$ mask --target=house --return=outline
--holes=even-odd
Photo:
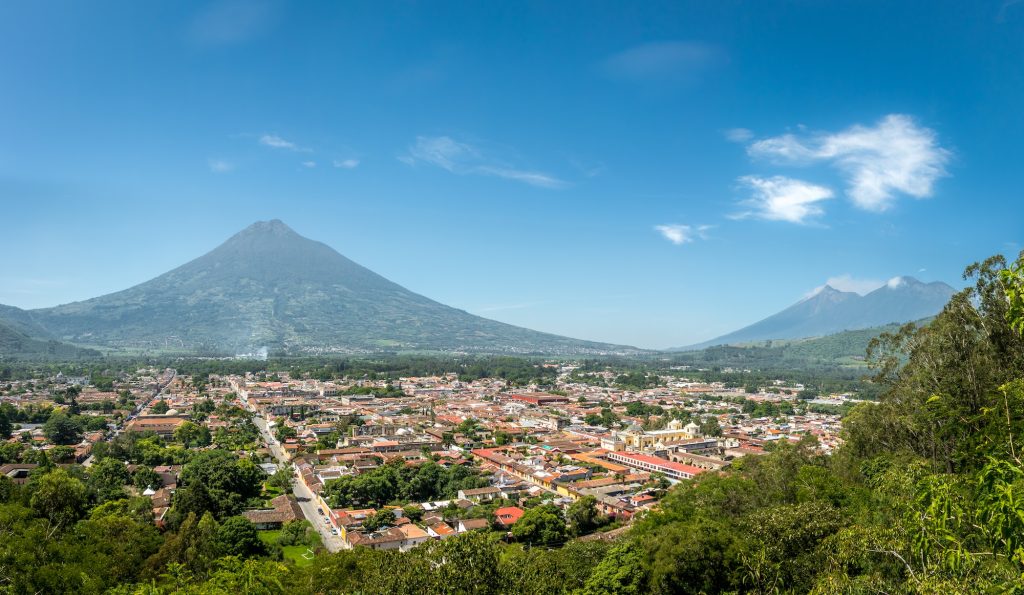
[[[280,529],[285,523],[305,518],[297,502],[293,496],[285,494],[271,500],[272,508],[249,510],[244,511],[241,515],[249,520],[260,530],[267,530]]]
[[[499,523],[506,528],[510,527],[522,517],[525,512],[523,509],[516,507],[505,507],[495,510],[495,517],[498,522]]]
[[[126,433],[138,433],[153,432],[162,438],[167,439],[173,438],[175,430],[188,419],[181,416],[151,415],[141,415],[128,422],[124,429]]]
[[[436,539],[444,539],[456,535],[456,531],[444,521],[440,521],[427,525],[427,534]]]
[[[698,467],[670,461],[657,457],[638,453],[637,452],[610,452],[606,455],[610,460],[621,463],[635,469],[651,472],[658,472],[663,474],[671,480],[683,480],[690,479],[706,470]]]
[[[6,476],[16,484],[23,484],[27,483],[31,471],[38,466],[34,464],[23,463],[25,464],[5,464],[0,467],[0,475]]]
[[[487,487],[472,489],[467,489],[459,490],[457,496],[459,500],[482,501],[488,501],[500,496],[501,496],[501,490],[497,487]]]
[[[485,519],[463,519],[459,521],[457,529],[459,533],[464,533],[469,531],[489,528],[489,522]]]
[[[427,532],[412,524],[405,524],[400,526],[388,528],[374,533],[347,532],[346,536],[349,545],[353,547],[360,546],[378,550],[396,550],[405,552],[431,539]]]

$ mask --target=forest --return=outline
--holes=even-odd
[[[234,519],[245,499],[256,495],[253,471],[245,462],[229,464],[214,451],[191,460],[182,477],[184,494],[166,531],[155,528],[145,508],[109,487],[103,475],[117,466],[105,462],[88,470],[41,467],[23,487],[0,477],[0,593],[476,593],[569,594],[772,593],[967,593],[1024,591],[1024,357],[1024,257],[1011,264],[996,256],[965,271],[972,285],[956,295],[935,319],[924,325],[908,325],[872,340],[867,357],[880,390],[879,401],[858,404],[844,420],[844,444],[832,457],[817,454],[811,437],[798,444],[782,445],[766,456],[739,460],[725,472],[705,474],[671,488],[658,509],[636,520],[622,536],[612,540],[572,540],[561,547],[531,547],[522,543],[506,543],[491,534],[472,532],[400,553],[359,549],[320,555],[301,568],[252,543],[250,529]],[[350,485],[336,495],[353,502],[372,499],[364,486]],[[462,482],[465,478],[443,477],[444,482]]]

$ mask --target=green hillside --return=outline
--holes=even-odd
[[[98,351],[79,347],[51,339],[34,338],[5,322],[0,321],[0,359],[63,360],[69,360],[98,357],[102,354]]]
[[[885,332],[896,332],[902,325],[893,324],[852,331],[846,331],[820,337],[790,340],[775,340],[709,347],[701,350],[679,353],[676,357],[681,361],[704,365],[770,369],[784,367],[845,366],[856,367],[863,366],[868,345],[872,339]],[[926,323],[926,319],[915,323],[919,325]]]

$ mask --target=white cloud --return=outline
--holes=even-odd
[[[208,159],[208,166],[211,172],[218,173],[224,173],[232,171],[234,168],[233,164],[225,160],[219,159]]]
[[[315,168],[317,164],[315,161],[304,161],[303,160],[302,165],[307,168]]]
[[[904,277],[893,277],[886,282],[887,286],[892,289],[896,289],[905,283]]]
[[[847,193],[856,206],[866,210],[883,211],[889,208],[900,193],[916,198],[927,198],[933,195],[935,180],[947,174],[945,167],[951,156],[950,151],[938,145],[936,133],[931,129],[919,126],[909,115],[893,114],[885,117],[873,126],[855,125],[841,132],[818,134],[803,138],[790,134],[764,139],[751,144],[748,149],[749,155],[771,159],[782,163],[805,164],[827,162],[838,168],[845,176],[848,186]]]
[[[523,182],[535,186],[549,188],[561,188],[567,185],[565,182],[555,177],[541,172],[520,170],[503,167],[489,166],[480,166],[475,169],[479,173],[496,176],[506,179]]]
[[[831,277],[826,280],[825,284],[817,287],[806,295],[809,297],[815,295],[821,291],[827,286],[829,286],[840,291],[853,292],[864,295],[879,288],[885,284],[883,280],[864,278],[856,278],[849,274],[844,274]]]
[[[697,239],[706,239],[708,230],[713,227],[709,225],[703,225],[695,226],[680,224],[668,224],[664,225],[657,225],[653,228],[662,235],[667,240],[676,245],[680,245],[693,242]]]
[[[473,147],[467,144],[458,142],[448,136],[432,137],[417,136],[415,144],[409,147],[409,156],[412,162],[419,160],[439,167],[456,174],[458,169],[462,169],[462,164],[468,161],[479,159],[479,155]]]
[[[355,159],[344,159],[342,160],[334,160],[332,165],[336,168],[347,169],[353,169],[359,166],[361,160]]]
[[[801,224],[814,217],[820,216],[825,211],[816,203],[833,197],[833,190],[804,181],[780,176],[765,178],[754,176],[739,177],[739,182],[753,190],[753,196],[742,203],[750,209],[737,214],[732,218],[744,218],[753,217],[770,220],[786,221]]]
[[[275,134],[265,134],[259,137],[259,143],[262,145],[273,148],[282,149],[299,152],[311,152],[310,150],[299,146],[295,143],[287,140]]]
[[[457,141],[448,136],[430,137],[418,136],[414,144],[409,147],[408,154],[399,156],[399,160],[411,166],[421,162],[436,166],[455,174],[464,175],[471,174],[492,176],[517,181],[544,188],[560,188],[568,185],[563,180],[543,172],[522,169],[506,165],[486,156],[475,147],[467,143]]]
[[[740,143],[745,143],[751,140],[754,136],[753,131],[745,128],[733,128],[724,131],[725,138],[731,142]]]
[[[644,44],[627,49],[608,58],[603,65],[604,72],[613,78],[635,82],[642,81],[674,81],[679,82],[691,80],[710,68],[725,62],[725,55],[719,47],[705,43],[690,41],[663,41]]]

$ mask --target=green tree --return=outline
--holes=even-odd
[[[174,504],[181,519],[190,511],[200,516],[205,512],[212,512],[215,518],[224,519],[239,513],[247,502],[257,497],[261,492],[264,475],[263,471],[248,459],[240,459],[231,452],[222,450],[210,450],[197,453],[184,467],[180,476],[180,487],[176,495]]]
[[[570,529],[573,534],[578,536],[588,534],[601,525],[606,521],[597,509],[597,499],[593,496],[585,496],[570,504],[566,511],[566,516]]]
[[[149,488],[156,490],[162,487],[162,477],[150,467],[142,465],[136,468],[132,478],[133,485],[141,492]]]
[[[561,545],[567,538],[568,531],[559,507],[549,504],[545,504],[527,510],[517,522],[512,526],[511,533],[518,541],[532,545]]]
[[[88,469],[88,487],[95,495],[96,499],[99,503],[126,498],[125,486],[131,480],[127,469],[121,461],[108,457],[98,461]]]
[[[581,591],[581,595],[640,595],[648,592],[646,584],[649,571],[643,550],[635,540],[625,540],[611,549],[606,556],[595,568]]]
[[[243,558],[256,557],[264,554],[266,550],[265,546],[259,537],[255,526],[247,519],[241,516],[228,517],[220,526],[217,535],[221,551],[228,555],[237,556]]]
[[[287,492],[291,490],[294,484],[295,479],[294,472],[294,468],[289,464],[281,464],[275,472],[267,481],[269,485],[283,490]]]
[[[73,462],[74,456],[74,449],[68,446],[55,446],[48,450],[47,454],[52,463],[57,464],[62,464],[64,463]]]
[[[85,485],[79,480],[71,476],[63,469],[58,468],[50,471],[35,480],[30,486],[31,494],[30,502],[31,506],[39,515],[49,519],[51,523],[60,528],[67,528],[84,515],[87,504],[87,494]]]
[[[130,518],[140,524],[147,525],[153,525],[153,518],[152,501],[146,497],[134,497],[117,500],[111,500],[97,506],[90,511],[89,518],[94,520],[106,517]]]
[[[291,438],[295,438],[297,436],[297,432],[294,427],[287,425],[283,423],[278,424],[275,430],[275,436],[279,442],[283,442]]]
[[[151,571],[158,571],[173,564],[178,564],[189,574],[205,578],[221,555],[218,524],[211,514],[205,513],[201,517],[189,512],[176,532],[172,534],[165,540],[157,554],[148,560],[147,564]]]
[[[55,411],[49,417],[44,425],[44,433],[49,441],[58,445],[68,445],[80,443],[82,436],[82,428],[73,420],[61,411]]]
[[[376,531],[382,528],[395,525],[395,516],[391,509],[386,508],[378,510],[373,514],[368,516],[362,523],[363,528],[371,532]]]
[[[13,422],[9,418],[5,410],[0,409],[0,440],[5,440],[10,437],[13,430]]]
[[[174,434],[175,440],[187,447],[192,448],[208,446],[212,441],[212,437],[209,428],[189,421],[185,421],[175,429]]]

